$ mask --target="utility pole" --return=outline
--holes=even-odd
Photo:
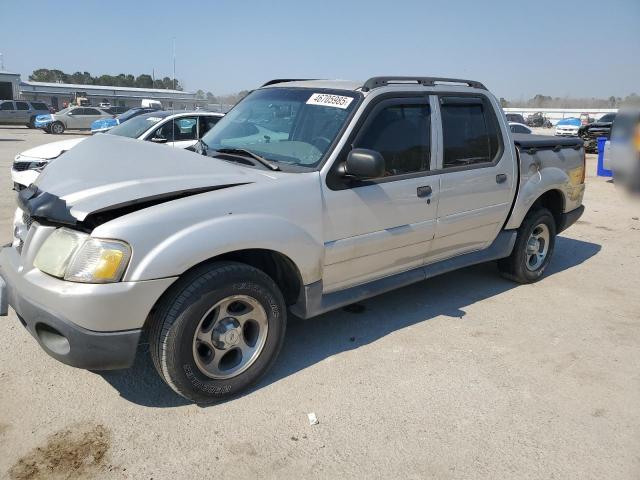
[[[175,91],[176,87],[176,39],[177,38],[173,37],[173,88]]]

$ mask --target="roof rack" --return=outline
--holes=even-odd
[[[461,79],[438,77],[397,76],[396,77],[388,76],[383,77],[372,77],[365,82],[362,87],[362,91],[368,91],[372,89],[395,84],[410,84],[414,83],[418,85],[429,86],[434,86],[437,84],[459,84],[466,85],[473,88],[488,90],[482,83],[476,81]]]
[[[264,83],[260,88],[275,84],[282,83],[293,82],[302,81],[317,80],[315,79],[274,79]]]

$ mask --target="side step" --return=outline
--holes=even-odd
[[[516,230],[501,231],[492,244],[486,249],[461,255],[367,283],[327,294],[322,294],[323,286],[321,280],[312,284],[305,286],[297,303],[289,307],[292,313],[301,318],[310,318],[341,307],[405,286],[455,270],[469,266],[508,257],[511,253],[515,243],[517,232]]]

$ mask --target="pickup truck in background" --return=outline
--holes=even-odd
[[[273,364],[284,341],[288,312],[305,319],[442,273],[483,262],[495,261],[503,275],[521,284],[539,281],[553,256],[556,235],[574,223],[583,212],[585,158],[582,139],[513,134],[496,98],[478,81],[427,77],[374,77],[365,82],[274,80],[249,94],[208,132],[190,152],[111,135],[99,135],[86,139],[47,167],[35,183],[19,193],[14,243],[0,251],[0,313],[7,315],[7,303],[47,353],[68,365],[94,370],[129,367],[143,332],[149,337],[151,357],[160,376],[177,393],[195,402],[218,401],[237,394],[256,382]]]
[[[612,126],[617,114],[615,112],[606,114],[595,122],[581,126],[576,134],[585,141],[584,142],[585,151],[589,153],[598,153],[598,138],[603,137],[610,138]]]

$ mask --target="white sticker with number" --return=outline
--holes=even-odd
[[[334,107],[344,109],[346,109],[353,100],[352,97],[329,94],[321,93],[314,93],[307,101],[306,103],[312,105],[316,105],[328,107]]]

